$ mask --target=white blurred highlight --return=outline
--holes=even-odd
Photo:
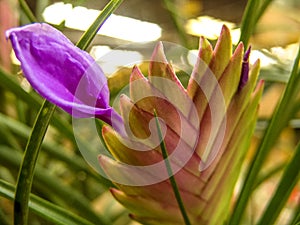
[[[161,28],[156,24],[127,17],[112,14],[101,28],[98,34],[133,42],[147,42],[156,40],[161,37]],[[45,21],[49,23],[58,25],[65,21],[65,26],[73,29],[85,31],[89,27],[99,14],[100,12],[99,10],[89,9],[80,6],[74,7],[70,4],[66,4],[62,2],[58,2],[51,5],[46,8],[43,13],[43,17]]]

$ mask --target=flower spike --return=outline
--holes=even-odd
[[[99,157],[100,164],[108,176],[114,180],[118,190],[112,188],[111,192],[118,201],[130,210],[130,217],[144,224],[185,224],[183,220],[168,177],[162,180],[157,179],[163,174],[167,174],[165,166],[159,169],[148,170],[144,168],[163,162],[161,146],[155,142],[157,134],[152,135],[151,122],[157,116],[153,114],[154,110],[165,125],[164,141],[170,162],[182,201],[191,224],[216,225],[225,223],[234,189],[255,125],[259,101],[263,88],[263,82],[259,82],[255,89],[259,68],[259,60],[250,69],[249,60],[250,48],[244,54],[244,46],[241,42],[232,54],[232,45],[229,29],[223,25],[220,37],[214,49],[206,39],[201,36],[198,58],[189,81],[187,89],[182,86],[164,54],[162,43],[158,43],[154,50],[149,67],[149,75],[147,79],[135,65],[132,71],[129,87],[130,97],[122,96],[120,102],[122,114],[126,123],[126,131],[134,143],[139,143],[139,147],[118,137],[117,133],[109,132],[107,128],[103,128],[103,138],[110,151],[116,157],[117,162],[104,156]],[[115,178],[119,177],[123,179],[118,182]],[[133,167],[137,164],[143,168]]]

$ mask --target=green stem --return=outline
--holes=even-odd
[[[16,189],[14,204],[14,225],[26,225],[28,216],[28,208],[29,196],[31,189],[36,162],[38,157],[40,148],[42,143],[49,124],[51,118],[55,110],[55,106],[47,101],[45,101],[40,111],[39,112],[25,150],[24,157],[21,165],[17,182]]]
[[[99,15],[91,26],[85,32],[76,45],[83,50],[86,50],[93,39],[96,35],[99,30],[108,18],[119,6],[123,1],[124,0],[111,0],[105,7]]]
[[[92,225],[92,223],[67,210],[47,201],[32,194],[30,194],[29,208],[37,214],[46,219],[56,224],[63,225],[69,224],[76,225]],[[12,200],[14,199],[14,195],[15,189],[13,185],[8,183],[7,182],[0,179],[0,196],[2,196],[8,199]],[[5,225],[10,223],[5,223],[1,220],[1,224]]]
[[[16,189],[14,204],[14,225],[26,225],[28,217],[28,208],[29,196],[31,189],[33,179],[34,171],[39,153],[40,148],[42,143],[50,121],[55,109],[55,106],[48,102],[44,101],[36,120],[30,137],[27,144],[19,174]],[[86,49],[92,41],[95,36],[97,32],[109,16],[115,11],[117,7],[121,4],[122,0],[111,0],[97,18],[91,26],[83,35],[77,45],[80,49],[86,50]],[[25,1],[19,0],[21,7],[32,23],[37,21]]]
[[[272,1],[273,0],[265,0],[262,4],[258,4],[261,2],[258,0],[249,0],[246,6],[246,8],[242,18],[241,27],[241,32],[240,41],[244,43],[245,49],[249,48],[248,47],[249,40],[259,20],[264,13],[265,11]]]
[[[154,115],[156,120],[156,124],[158,132],[158,136],[160,141],[160,145],[162,153],[166,167],[169,177],[170,182],[172,186],[175,196],[181,212],[186,225],[190,225],[191,224],[190,222],[184,206],[177,184],[172,170],[171,165],[168,159],[168,154],[166,148],[165,143],[163,139],[160,124],[156,112],[154,112]]]
[[[38,21],[32,12],[30,8],[26,2],[25,0],[19,0],[19,3],[22,10],[24,12],[31,23],[34,23]]]
[[[245,210],[249,199],[254,187],[256,179],[264,162],[275,142],[279,136],[283,128],[288,124],[289,120],[293,117],[294,113],[294,104],[297,100],[297,96],[299,91],[300,85],[300,71],[298,72],[299,63],[300,57],[300,48],[299,48],[297,57],[296,57],[289,81],[286,88],[282,98],[274,113],[268,126],[265,132],[264,136],[252,161],[246,175],[245,180],[242,187],[241,192],[238,198],[230,220],[229,224],[233,225],[240,224],[241,219],[243,214]]]
[[[241,27],[241,32],[240,41],[244,43],[245,48],[247,50],[250,37],[254,30],[256,23],[255,25],[256,17],[256,12],[259,5],[259,1],[257,0],[249,0],[246,6],[246,8],[242,18]]]
[[[95,224],[108,225],[110,221],[108,220],[102,215],[97,214],[91,207],[89,199],[76,189],[64,183],[62,179],[60,179],[49,172],[48,170],[37,164],[35,170],[34,178],[35,180],[35,187],[38,192],[47,197],[54,202],[58,202],[80,214],[84,215],[85,219]],[[14,150],[5,146],[0,146],[0,164],[12,169],[19,168],[22,160],[22,155]]]

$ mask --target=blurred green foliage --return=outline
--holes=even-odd
[[[273,60],[273,64],[262,68],[260,77],[267,81],[266,94],[274,83],[283,83],[286,87],[283,97],[278,97],[279,104],[269,117],[260,119],[265,125],[254,134],[262,145],[255,146],[245,165],[246,176],[241,177],[242,194],[236,196],[237,202],[228,224],[256,224],[252,221],[259,221],[258,224],[273,224],[280,215],[277,224],[295,225],[300,223],[300,208],[299,165],[299,143],[300,115],[300,102],[299,98],[300,82],[299,57],[295,60],[285,60],[282,55],[277,55],[272,52],[270,46],[267,50],[260,44],[258,49]],[[70,117],[57,108],[49,124],[44,124],[48,129],[45,140],[40,139],[41,150],[36,152],[39,156],[36,164],[32,165],[35,169],[29,203],[29,224],[109,224],[122,225],[133,224],[128,215],[128,211],[118,204],[109,194],[109,189],[113,184],[95,172],[82,158],[73,135]],[[14,216],[13,205],[20,167],[22,162],[27,144],[33,137],[29,135],[35,127],[34,122],[43,103],[43,99],[30,89],[20,73],[19,67],[15,65],[11,68],[0,66],[0,200],[0,224],[11,224]],[[264,19],[271,1],[264,1],[250,0],[241,21],[242,35],[241,39],[246,43],[255,45],[255,38],[261,30],[256,29]],[[168,15],[171,26],[176,32],[175,40],[181,40],[184,46],[194,46],[195,38],[188,35],[182,27],[185,18],[180,17],[180,9],[176,8],[176,1],[158,1],[152,1],[159,7],[163,7]],[[19,24],[24,24],[42,19],[41,12],[52,1],[29,1],[36,7],[33,14],[26,2],[19,0],[20,10],[13,11],[8,16],[7,21],[19,19]],[[292,134],[286,138],[293,148],[288,151],[290,156],[285,158],[282,162],[265,169],[269,157],[278,157],[273,149],[275,145],[279,143],[283,130],[292,125]],[[101,14],[79,42],[79,46],[86,49],[96,35],[96,31],[109,15],[117,9],[121,1],[110,1],[104,14]],[[268,205],[265,211],[261,208],[251,208],[254,203],[250,200],[260,198],[258,189],[263,188],[267,189],[264,193],[271,192],[262,184],[271,184],[276,191],[273,198],[269,195]],[[119,84],[125,85],[131,71],[124,68],[108,79],[112,91],[116,93],[123,87]],[[298,0],[280,1],[279,4],[291,5],[296,8],[300,6]],[[64,2],[79,6],[90,2],[85,0]],[[102,9],[106,3],[102,2],[98,9]],[[13,5],[13,1],[1,1],[9,4]],[[258,213],[256,217],[252,218],[256,209]],[[129,11],[139,10],[133,7]],[[300,22],[298,18],[298,27],[300,31]],[[66,30],[62,23],[61,30]],[[205,1],[199,1],[200,6]],[[259,4],[261,10],[256,10]],[[283,49],[287,46],[277,46]],[[271,104],[263,101],[262,104]]]

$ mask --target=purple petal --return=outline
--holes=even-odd
[[[55,104],[73,116],[78,117],[96,117],[111,124],[112,116],[120,122],[122,122],[121,118],[109,105],[109,92],[106,78],[101,69],[89,54],[73,45],[61,32],[46,24],[36,23],[22,27],[11,29],[6,32],[6,36],[11,42],[16,55],[21,63],[21,67],[25,76],[35,90],[46,99]]]
[[[242,65],[242,69],[240,81],[239,86],[239,90],[241,90],[246,84],[248,80],[249,76],[249,58],[251,50],[251,45],[246,52],[245,52]]]

